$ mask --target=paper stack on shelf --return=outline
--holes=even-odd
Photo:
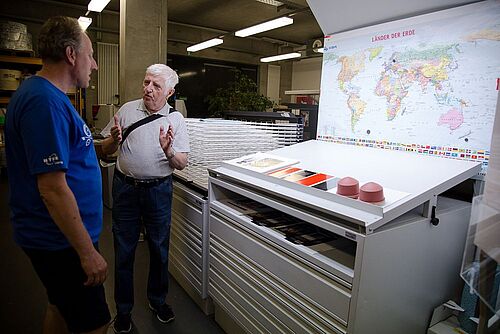
[[[187,167],[181,171],[176,170],[175,174],[180,177],[206,189],[208,184],[208,173],[207,168],[218,168],[223,161],[230,160],[258,152],[263,152],[298,143],[302,140],[302,128],[300,124],[277,124],[217,119],[199,119],[187,118],[186,123],[189,135],[191,151],[189,155],[189,162]]]

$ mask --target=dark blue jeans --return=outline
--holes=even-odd
[[[116,176],[113,180],[113,208],[112,212],[115,255],[115,292],[114,297],[118,314],[131,314],[134,302],[134,296],[133,273],[135,254],[141,228],[141,218],[145,228],[150,256],[150,262],[147,289],[147,297],[153,308],[164,304],[168,290],[168,259],[172,197],[172,176],[159,185],[147,188],[131,185]]]

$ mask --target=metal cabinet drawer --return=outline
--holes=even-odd
[[[351,297],[350,290],[315,269],[314,265],[301,262],[289,255],[287,250],[272,243],[228,217],[213,210],[210,217],[210,283],[209,294],[214,294],[214,299],[223,301],[228,297],[216,291],[233,290],[232,298],[236,298],[240,301],[231,303],[232,307],[236,305],[242,309],[253,310],[252,315],[271,332],[308,332],[343,333],[346,329]],[[277,318],[272,320],[269,315]]]

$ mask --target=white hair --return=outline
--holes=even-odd
[[[146,69],[146,74],[150,74],[154,76],[160,76],[164,78],[166,87],[170,88],[174,88],[175,86],[179,81],[177,73],[172,69],[168,66],[164,64],[154,64],[150,66]]]

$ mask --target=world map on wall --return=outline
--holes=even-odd
[[[487,166],[500,77],[500,1],[488,1],[339,34],[325,37],[318,128],[318,139],[354,144],[445,156],[454,158],[480,161]]]

